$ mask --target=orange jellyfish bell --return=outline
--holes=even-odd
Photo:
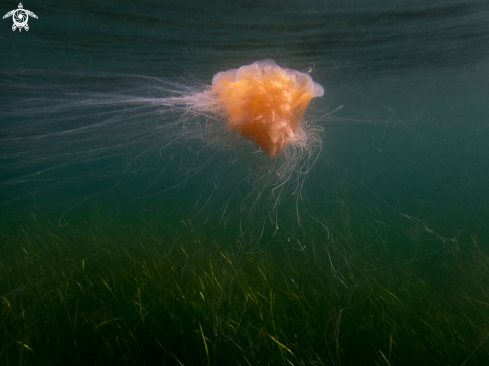
[[[269,156],[276,156],[290,143],[298,140],[302,135],[301,124],[303,116],[312,98],[324,95],[324,87],[312,81],[311,75],[294,70],[280,67],[272,59],[265,59],[249,65],[216,74],[212,81],[212,92],[216,94],[220,106],[226,112],[228,127],[260,146]]]

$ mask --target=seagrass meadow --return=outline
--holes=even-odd
[[[12,31],[13,17],[0,21],[0,365],[463,365],[486,365],[489,358],[489,148],[488,79],[489,7],[485,1],[187,1],[183,2],[73,1],[30,1],[22,6],[37,15],[28,18],[29,29]],[[251,135],[227,128],[229,108],[217,105],[211,87],[214,75],[268,59],[300,80],[312,80],[319,85],[300,123],[299,138],[266,153]],[[263,85],[258,120],[267,110],[270,83]],[[15,1],[0,4],[3,15],[19,7]],[[258,65],[275,65],[268,60]]]
[[[149,216],[131,220],[121,229],[120,222],[93,209],[92,215],[84,215],[79,224],[60,233],[56,226],[35,216],[16,230],[2,229],[2,291],[11,290],[2,297],[2,364],[244,364],[410,364],[459,364],[471,356],[466,364],[483,364],[487,355],[483,342],[486,336],[481,326],[487,319],[489,259],[475,236],[458,243],[465,248],[430,262],[391,268],[388,276],[369,262],[378,263],[379,258],[351,258],[350,267],[362,268],[341,278],[345,282],[361,281],[349,288],[339,282],[329,263],[330,259],[319,247],[301,251],[278,244],[240,254],[232,241],[190,232],[185,238],[173,239],[177,232],[193,228],[190,222],[171,223],[170,228],[157,228]],[[342,250],[352,253],[357,245],[379,246],[364,227],[341,233]]]

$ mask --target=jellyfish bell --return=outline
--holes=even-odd
[[[239,68],[217,73],[212,79],[212,89],[207,93],[212,93],[217,99],[217,104],[225,113],[228,127],[255,143],[270,156],[277,156],[289,144],[302,139],[303,133],[301,126],[302,120],[312,98],[324,95],[324,88],[313,81],[310,75],[294,70],[280,67],[272,59],[266,59]]]

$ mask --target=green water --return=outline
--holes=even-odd
[[[22,4],[39,18],[29,18],[29,31],[12,31],[12,18],[2,19],[0,30],[0,365],[112,364],[163,365],[485,365],[489,352],[489,336],[488,162],[488,6],[483,1],[375,1],[351,2],[329,1],[116,2],[34,1]],[[307,73],[325,88],[324,97],[313,100],[305,120],[314,122],[324,144],[312,169],[274,192],[276,161],[244,142],[222,139],[220,134],[204,140],[207,130],[175,123],[182,120],[182,111],[165,108],[159,102],[174,90],[201,91],[217,72],[239,67],[267,57],[281,65]],[[2,3],[3,14],[17,8],[18,3]]]

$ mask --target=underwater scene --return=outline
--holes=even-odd
[[[2,1],[0,29],[0,365],[488,365],[489,355],[489,2],[476,0],[396,1],[241,0],[181,1],[27,1]]]

